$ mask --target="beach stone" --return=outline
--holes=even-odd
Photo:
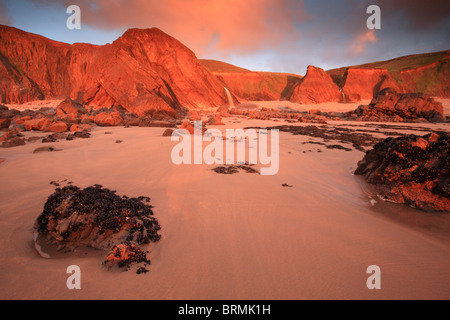
[[[61,102],[56,109],[56,115],[59,117],[77,117],[87,113],[87,110],[79,103],[75,101],[68,98],[67,99]]]
[[[56,151],[54,147],[40,147],[38,148],[37,148],[32,152],[35,153],[50,152]]]
[[[43,131],[44,128],[48,127],[51,121],[49,119],[45,118],[40,118],[36,119],[32,119],[24,121],[25,130],[28,131],[33,131],[31,130],[39,131]]]
[[[174,131],[173,129],[167,129],[163,132],[162,136],[172,136],[172,135]]]
[[[59,133],[67,132],[68,131],[68,127],[66,123],[61,121],[57,122],[54,122],[47,126],[45,131]]]
[[[97,125],[102,126],[117,126],[123,122],[123,118],[121,117],[119,113],[109,113],[104,112],[97,114],[94,119],[94,121]]]

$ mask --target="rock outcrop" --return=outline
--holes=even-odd
[[[432,133],[422,137],[413,135],[396,138],[389,138],[376,144],[373,149],[367,152],[363,160],[359,162],[355,174],[364,176],[366,181],[374,186],[379,195],[383,198],[398,203],[404,203],[424,210],[443,211],[450,211],[450,137],[448,133],[437,134]]]
[[[366,121],[411,121],[419,119],[423,121],[438,122],[444,121],[444,112],[442,103],[435,101],[431,96],[420,93],[399,93],[391,88],[384,89],[376,95],[368,106],[360,106],[352,113],[357,120]]]
[[[330,75],[321,69],[310,65],[304,78],[298,82],[297,86],[293,90],[290,100],[292,102],[304,104],[317,104],[325,102],[340,102],[344,99],[339,88],[333,81]]]
[[[103,46],[76,43],[72,45],[54,41],[10,27],[0,25],[0,103],[21,103],[42,99],[69,98],[89,107],[100,108],[120,107],[140,115],[150,110],[164,112],[176,116],[191,108],[218,107],[228,102],[222,84],[199,63],[193,52],[178,41],[156,28],[148,29],[130,29],[114,42]]]
[[[54,193],[48,199],[41,214],[35,222],[35,229],[38,234],[51,244],[55,245],[60,249],[74,249],[86,246],[102,250],[113,250],[107,254],[107,259],[110,263],[123,261],[119,266],[128,266],[131,261],[130,251],[123,251],[128,248],[135,253],[143,253],[139,246],[159,241],[161,236],[157,233],[160,229],[158,222],[153,216],[152,207],[148,203],[150,199],[145,197],[132,198],[119,196],[112,191],[96,185],[83,189],[73,186],[68,186],[56,189]],[[135,262],[149,262],[144,252]]]

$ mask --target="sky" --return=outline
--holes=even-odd
[[[201,59],[212,59],[224,61],[250,70],[261,71],[287,72],[304,75],[309,64],[328,70],[340,67],[390,59],[405,55],[450,50],[450,1],[444,0],[151,0],[0,0],[0,23],[44,36],[51,39],[67,43],[84,42],[102,45],[114,41],[130,28],[146,28],[157,27],[185,44]],[[70,16],[66,11],[69,5],[78,5],[81,10],[81,30],[69,30],[65,23]],[[372,30],[367,27],[367,20],[372,16],[366,12],[369,5],[378,5],[381,11],[381,29]]]

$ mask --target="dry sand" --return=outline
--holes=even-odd
[[[39,101],[34,101],[22,104],[5,104],[9,109],[13,109],[21,111],[27,110],[38,110],[42,108],[55,108],[64,100],[37,100]]]
[[[361,179],[351,174],[364,153],[357,151],[331,150],[321,146],[301,142],[322,140],[280,132],[280,172],[272,177],[243,173],[228,175],[217,174],[207,165],[174,165],[170,158],[172,147],[177,143],[162,135],[164,128],[96,128],[91,139],[59,142],[52,144],[62,152],[32,154],[33,150],[43,144],[33,143],[10,149],[0,149],[0,158],[7,160],[0,165],[0,299],[423,299],[450,299],[450,215],[430,214],[399,205],[380,202]],[[149,196],[162,229],[162,240],[151,248],[149,273],[140,276],[134,272],[108,271],[100,265],[105,253],[71,254],[45,259],[39,256],[33,246],[33,225],[48,197],[54,191],[51,181],[65,179],[83,188],[97,183],[128,196]],[[381,266],[382,290],[371,291],[366,288],[366,268],[371,265]],[[81,290],[68,291],[66,270],[69,265],[78,265],[81,269]],[[278,125],[283,122],[227,119],[227,128],[238,127]],[[444,127],[449,132],[449,125],[428,125],[432,128]],[[293,188],[281,187],[284,182]],[[378,201],[373,207],[370,200]]]

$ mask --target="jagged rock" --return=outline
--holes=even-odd
[[[399,203],[405,203],[420,209],[439,211],[450,211],[450,137],[448,133],[437,134],[433,133],[421,137],[413,135],[397,138],[389,138],[376,144],[373,149],[367,152],[363,160],[359,162],[355,174],[364,176],[367,182],[373,185],[381,197]]]
[[[313,66],[308,66],[307,73],[304,78],[300,80],[294,89],[289,101],[304,104],[317,104],[325,102],[341,102],[343,98],[338,86],[333,81],[330,75],[321,69]]]

